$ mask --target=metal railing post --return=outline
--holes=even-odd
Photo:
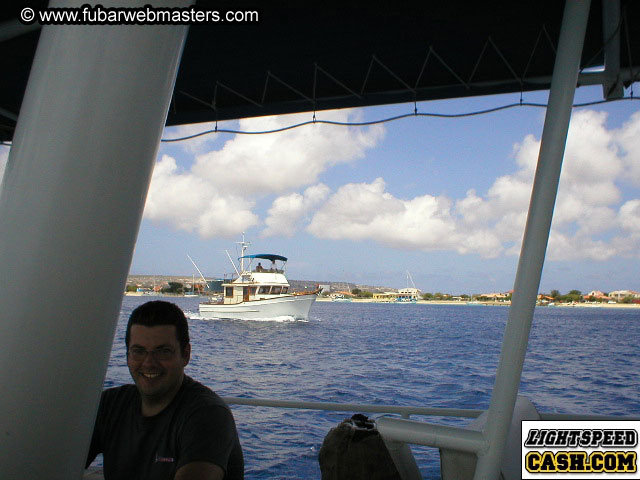
[[[517,395],[546,251],[565,147],[590,5],[590,0],[567,0],[563,18],[553,76],[530,205],[514,288],[513,298],[505,331],[501,354],[484,433],[489,445],[488,450],[479,453],[474,480],[498,479],[502,456]]]

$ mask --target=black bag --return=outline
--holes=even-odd
[[[340,423],[337,427],[332,428],[326,436],[319,453],[319,460],[322,480],[401,480],[397,469],[381,436],[375,427],[375,423],[362,414],[356,414]]]

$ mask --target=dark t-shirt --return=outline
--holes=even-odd
[[[135,385],[126,385],[106,390],[102,394],[88,458],[87,466],[93,461],[98,453],[104,453],[104,476],[106,480],[172,480],[180,467],[193,461],[202,461],[214,463],[223,469],[227,480],[244,479],[244,467],[242,451],[231,411],[221,398],[207,387],[185,376],[183,384],[170,405],[154,417],[142,417],[140,396]]]

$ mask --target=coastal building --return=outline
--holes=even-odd
[[[589,296],[597,297],[606,296],[603,292],[599,291],[592,291],[584,295],[586,297],[591,297]]]
[[[484,293],[477,296],[478,297],[484,299],[486,299],[496,301],[502,301],[507,299],[511,293]]]
[[[398,297],[398,293],[396,292],[381,292],[383,293],[377,292],[379,293],[374,293],[372,297],[374,301],[383,302],[393,302],[397,301]]]
[[[582,296],[586,300],[593,298],[598,301],[607,301],[611,299],[611,297],[600,291],[592,291]]]
[[[420,296],[420,290],[416,288],[404,288],[400,289],[396,295],[396,300],[401,301],[415,301],[419,300]]]
[[[627,297],[631,297],[633,299],[640,299],[640,293],[630,290],[617,290],[619,291],[615,291],[609,292],[609,297],[618,301],[620,301]]]
[[[538,294],[537,297],[537,304],[540,305],[547,305],[555,301],[554,297],[549,296],[542,294]]]

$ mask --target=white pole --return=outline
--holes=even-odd
[[[501,460],[518,391],[546,249],[561,169],[590,5],[590,0],[567,0],[563,18],[548,105],[529,211],[508,320],[504,335],[501,355],[489,409],[485,435],[489,443],[489,449],[479,455],[474,480],[498,479]]]
[[[0,292],[0,413],[0,479],[69,479],[81,477],[139,224],[151,175],[174,84],[187,26],[156,26],[45,26],[42,31],[0,192],[0,266],[3,282]],[[81,6],[82,0],[71,4],[54,4],[58,7]],[[186,6],[186,2],[172,2],[172,6]]]
[[[385,440],[415,444],[466,452],[479,452],[486,448],[486,441],[481,432],[452,426],[419,422],[410,420],[387,417],[381,417],[376,420],[377,428]]]
[[[229,259],[232,264],[232,265],[238,276],[239,277],[241,276],[240,273],[236,267],[235,264],[232,259],[228,251],[226,249],[225,251]]]
[[[192,258],[187,254],[187,256],[199,273],[202,279],[205,283],[205,288],[207,288],[207,282],[204,276]]]

